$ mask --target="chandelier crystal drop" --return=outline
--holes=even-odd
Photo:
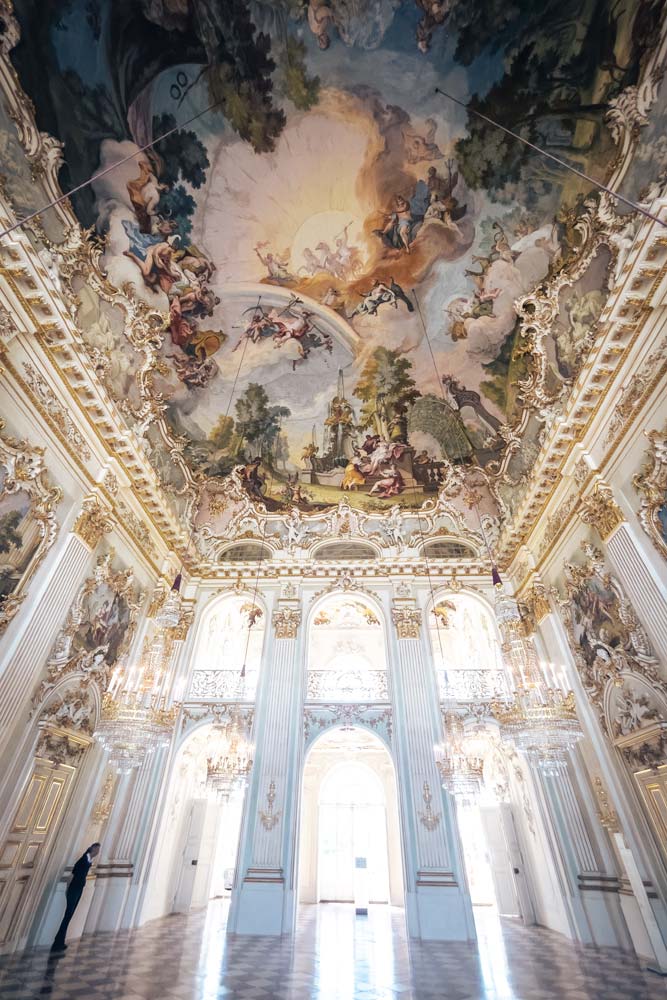
[[[213,735],[217,745],[215,751],[207,760],[207,786],[212,790],[224,801],[228,800],[233,791],[245,786],[253,764],[254,746],[246,738],[239,724],[238,716],[234,714],[229,725],[214,726]]]
[[[492,703],[492,711],[501,728],[501,739],[512,744],[545,774],[556,778],[567,764],[569,752],[583,736],[576,712],[574,694],[547,685],[540,669],[532,639],[528,636],[515,599],[506,593],[495,566],[493,576],[496,594],[495,606],[496,618],[501,635],[503,656],[514,686],[513,698]]]

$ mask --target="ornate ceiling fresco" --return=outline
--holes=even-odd
[[[661,135],[645,139],[638,174],[628,175],[632,150],[619,142],[623,99],[640,80],[657,38],[660,4],[583,0],[506,3],[502,0],[309,0],[95,0],[16,0],[21,39],[10,54],[22,85],[34,103],[38,127],[64,142],[63,191],[117,165],[72,198],[78,220],[104,239],[90,255],[90,273],[62,270],[78,297],[77,323],[101,379],[139,438],[170,496],[203,498],[208,517],[246,491],[258,510],[324,512],[346,497],[356,509],[375,514],[396,504],[414,509],[461,484],[467,469],[485,489],[500,520],[512,516],[534,463],[547,422],[560,412],[593,342],[596,323],[632,238],[631,226],[592,185],[536,155],[436,92],[439,86],[603,183],[625,185],[633,198],[652,178]],[[122,298],[138,301],[142,323],[130,323]],[[167,137],[142,154],[139,149],[166,132]]]

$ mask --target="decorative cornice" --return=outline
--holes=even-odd
[[[614,499],[611,486],[599,480],[595,485],[593,491],[581,500],[578,510],[579,515],[584,523],[594,527],[604,542],[608,541],[612,534],[625,520],[624,516]]]
[[[114,526],[115,522],[112,512],[102,504],[99,498],[93,493],[84,499],[81,510],[71,530],[92,550],[96,548],[103,535],[110,532]]]

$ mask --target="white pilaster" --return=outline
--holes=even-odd
[[[296,907],[296,854],[299,784],[299,754],[302,737],[302,680],[300,610],[295,602],[281,601],[273,617],[275,633],[265,644],[255,724],[255,762],[246,801],[236,882],[230,910],[229,931],[240,934],[279,935],[292,932]],[[274,813],[280,814],[276,823],[262,821],[267,810],[267,795],[271,782],[275,787]]]
[[[32,696],[36,681],[43,667],[58,631],[92,560],[92,550],[74,533],[68,535],[60,557],[54,566],[33,613],[26,625],[0,678],[0,751],[5,746],[14,729],[14,725]]]
[[[408,931],[411,937],[438,940],[473,940],[475,935],[474,923],[453,807],[448,795],[442,789],[434,755],[434,744],[442,739],[435,674],[422,632],[422,612],[409,600],[394,604],[395,631],[390,643],[395,746],[402,819],[406,881],[405,890]]]
[[[658,657],[663,665],[667,664],[667,596],[664,584],[660,586],[656,580],[652,569],[645,558],[629,524],[623,521],[607,540],[606,545],[610,561],[616,574],[626,590],[653,644]]]
[[[541,636],[551,660],[564,663],[569,682],[575,694],[581,724],[597,756],[604,783],[607,788],[623,834],[625,847],[633,859],[632,864],[640,874],[642,885],[646,880],[655,891],[657,898],[645,901],[652,911],[651,922],[654,928],[646,935],[649,941],[657,928],[662,937],[663,946],[667,946],[667,909],[664,902],[667,897],[667,883],[661,861],[652,845],[652,837],[635,789],[626,770],[602,729],[596,712],[587,697],[573,659],[564,626],[559,616],[551,613],[540,624]],[[655,960],[659,963],[658,949],[655,949]]]

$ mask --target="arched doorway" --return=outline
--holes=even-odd
[[[400,833],[395,773],[391,756],[378,736],[360,727],[339,727],[326,731],[309,750],[303,774],[299,869],[299,902],[304,903],[352,903],[355,898],[355,869],[359,858],[365,859],[366,885],[370,904],[403,906],[403,886]]]
[[[480,794],[472,799],[463,794],[457,797],[456,814],[470,894],[479,931],[479,921],[484,911],[493,911],[494,915],[522,918],[528,923],[532,921],[532,909],[510,794],[509,774],[499,739],[498,725],[491,712],[492,701],[509,696],[510,686],[502,656],[500,635],[490,605],[481,596],[464,590],[459,592],[442,591],[436,594],[429,610],[429,634],[438,687],[445,739],[451,739],[455,722],[461,727],[461,748],[484,764]]]
[[[228,727],[235,721],[244,739],[250,739],[255,699],[265,637],[266,611],[261,599],[240,587],[208,603],[202,614],[188,668],[184,712],[184,731],[171,763],[165,794],[157,849],[150,876],[141,920],[204,906],[213,898],[229,898],[234,881],[245,791],[243,786],[222,797],[211,780],[207,764],[222,754]]]

